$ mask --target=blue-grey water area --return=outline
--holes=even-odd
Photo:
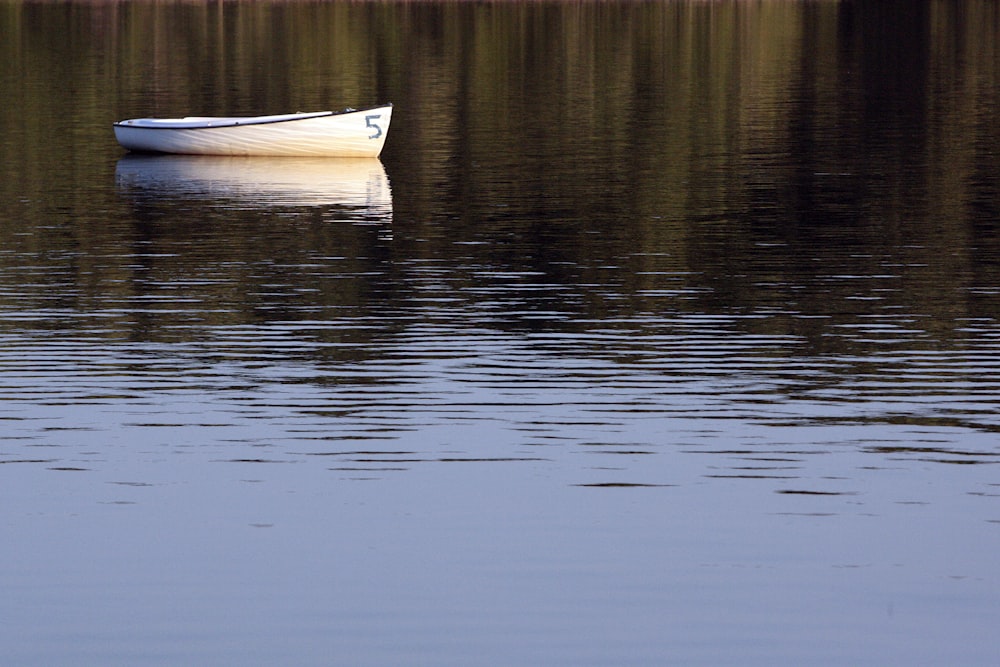
[[[0,7],[0,657],[2,665],[998,665],[1000,656],[1000,12],[994,1],[304,3],[236,2],[4,2]],[[114,142],[112,122],[130,117],[263,114],[363,106],[394,103],[387,144],[380,160],[205,158],[128,155]]]

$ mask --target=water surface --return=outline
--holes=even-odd
[[[0,655],[10,664],[898,664],[996,664],[1000,615],[1000,446],[1000,180],[998,11],[992,2],[447,3],[0,3],[0,152],[0,558]],[[376,162],[128,156],[114,144],[110,123],[129,116],[246,115],[386,103],[396,104],[386,150]]]

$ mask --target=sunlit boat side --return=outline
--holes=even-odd
[[[249,117],[219,117],[143,118],[124,120],[113,124],[116,138],[125,149],[138,152],[202,155],[335,157],[369,158],[378,157],[385,143],[392,112],[392,104],[357,110],[328,111]]]

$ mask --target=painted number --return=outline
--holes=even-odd
[[[365,116],[366,123],[366,127],[373,128],[376,132],[368,137],[370,139],[374,139],[378,138],[383,135],[382,129],[378,123],[372,121],[375,120],[380,119],[381,115],[377,114],[375,115],[369,115]]]

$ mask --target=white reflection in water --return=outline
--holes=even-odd
[[[128,155],[118,160],[115,173],[117,186],[122,193],[146,192],[160,196],[185,197],[223,202],[232,208],[339,206],[362,210],[371,216],[391,223],[392,211],[392,198],[389,180],[379,159],[231,157],[167,155]]]

